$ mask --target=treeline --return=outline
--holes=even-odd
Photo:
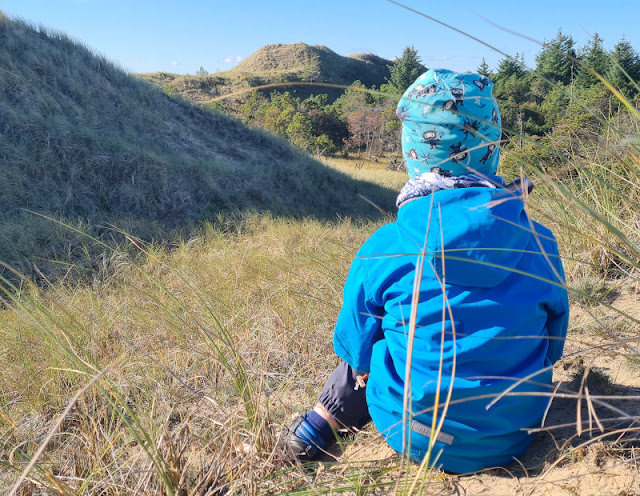
[[[260,126],[278,135],[285,137],[297,146],[318,155],[330,155],[351,150],[368,155],[380,155],[386,153],[394,153],[398,150],[397,134],[400,124],[395,115],[395,106],[397,101],[382,93],[368,90],[358,81],[347,88],[339,98],[329,104],[327,94],[316,95],[303,100],[294,97],[288,92],[283,93],[273,92],[268,98],[256,91],[247,99],[239,110],[239,114],[247,124]]]
[[[629,101],[640,101],[640,55],[624,37],[610,51],[605,48],[603,39],[596,34],[585,47],[577,47],[572,37],[559,31],[554,39],[546,43],[537,58],[535,70],[527,68],[522,54],[504,58],[493,71],[484,59],[475,72],[491,78],[495,84],[494,94],[500,104],[506,147],[523,148],[526,136],[537,139],[569,129],[574,135],[587,133],[598,134],[603,122],[608,121],[624,107],[599,78],[596,74],[601,75]],[[400,123],[395,116],[395,108],[402,93],[425,69],[416,50],[409,46],[390,68],[391,78],[379,88],[367,88],[357,80],[338,98],[331,103],[326,94],[312,96],[303,100],[288,93],[274,91],[268,96],[256,91],[233,111],[247,124],[260,126],[317,155],[328,155],[351,152],[359,154],[393,157],[399,150]],[[221,104],[214,104],[214,108],[222,108]]]
[[[495,71],[491,71],[484,60],[477,69],[478,73],[490,77],[495,83],[494,93],[501,106],[503,128],[508,137],[532,135],[542,136],[560,125],[577,125],[592,129],[601,119],[608,119],[620,110],[621,103],[606,87],[597,75],[601,76],[630,101],[636,100],[640,91],[640,55],[624,37],[610,50],[605,49],[603,40],[597,33],[585,47],[577,48],[572,37],[559,31],[555,38],[548,42],[537,57],[535,70],[527,70],[523,55],[502,59]]]

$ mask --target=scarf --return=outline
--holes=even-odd
[[[403,187],[396,201],[396,206],[399,208],[405,203],[413,199],[424,197],[441,190],[461,188],[480,187],[486,187],[494,189],[503,188],[522,195],[525,188],[529,194],[533,188],[533,184],[528,178],[518,179],[509,184],[500,176],[490,175],[468,174],[456,176],[445,176],[435,172],[426,172],[409,180]]]

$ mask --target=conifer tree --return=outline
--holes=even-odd
[[[525,69],[523,64],[523,60],[519,54],[515,57],[506,57],[500,61],[497,70],[495,79],[497,81],[501,79],[506,79],[514,75],[518,77],[525,74]]]
[[[569,35],[564,35],[560,29],[556,37],[549,42],[545,43],[544,48],[536,58],[536,72],[546,79],[562,83],[566,85],[570,84],[573,80],[575,76],[575,62],[571,59],[576,57],[573,38]]]
[[[391,77],[381,89],[388,90],[393,93],[402,94],[417,78],[426,69],[422,64],[416,49],[412,45],[405,48],[401,57],[395,61],[393,65],[388,66]]]
[[[490,75],[490,68],[484,57],[483,57],[481,62],[479,66],[477,67],[476,71],[478,74],[486,77]]]
[[[506,57],[500,61],[494,79],[495,84],[493,93],[499,103],[501,109],[503,130],[510,136],[513,132],[521,137],[526,130],[528,116],[525,110],[525,103],[531,99],[531,78],[525,67],[524,54],[519,54],[514,57]]]
[[[640,79],[640,55],[624,37],[614,47],[611,57],[611,65],[608,75],[608,79],[614,86],[618,88],[627,96],[633,96],[638,92],[636,86],[632,81],[637,83]]]
[[[596,33],[585,48],[584,54],[581,58],[582,62],[588,67],[604,77],[609,73],[610,60],[610,56],[604,48],[603,43],[603,39]],[[598,83],[598,79],[589,71],[585,67],[580,67],[577,72],[576,79],[576,84],[580,86],[589,87]]]

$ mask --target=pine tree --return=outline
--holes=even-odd
[[[520,56],[519,55],[515,57],[506,57],[499,62],[495,78],[496,82],[502,79],[506,79],[514,75],[518,77],[525,75],[525,69],[522,63]]]
[[[576,56],[573,38],[569,35],[564,35],[560,28],[556,37],[549,42],[545,43],[544,48],[536,58],[536,72],[541,76],[549,80],[562,83],[568,85],[574,80],[575,64],[574,60]]]
[[[524,64],[524,55],[519,54],[514,57],[506,57],[500,61],[494,79],[495,86],[492,92],[498,101],[501,110],[503,131],[507,134],[523,136],[526,131],[525,127],[528,117],[525,111],[525,103],[531,100],[531,77]]]
[[[610,64],[610,56],[604,48],[603,43],[603,39],[596,33],[585,48],[584,53],[580,59],[586,66],[603,76],[608,75]],[[576,84],[580,86],[589,87],[598,83],[598,78],[585,68],[581,66],[577,71],[576,80]]]
[[[295,113],[291,119],[286,129],[286,135],[293,144],[303,149],[308,149],[312,146],[314,138],[313,133],[313,125],[311,120],[302,113]]]
[[[484,57],[483,56],[482,61],[476,70],[477,74],[487,77],[490,75],[490,68]]]
[[[422,65],[421,60],[416,50],[412,45],[405,48],[401,57],[395,61],[393,65],[388,66],[390,72],[391,78],[387,80],[387,84],[383,85],[382,89],[389,90],[393,93],[401,94],[416,80],[418,76],[427,69]]]
[[[311,82],[317,81],[321,75],[321,61],[319,55],[316,53],[312,53],[309,57],[307,63],[302,72],[301,76],[301,80]]]
[[[627,96],[633,96],[638,92],[636,87],[632,81],[638,82],[640,79],[640,56],[628,41],[623,37],[615,46],[611,55],[611,64],[610,69],[607,75],[610,82]]]

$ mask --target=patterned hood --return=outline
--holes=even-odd
[[[493,83],[486,77],[475,74],[460,74],[442,69],[431,69],[419,77],[406,91],[397,106],[397,116],[402,122],[402,151],[408,173],[411,178],[426,172],[434,171],[455,176],[472,173],[495,175],[499,160],[499,143],[501,136],[501,120],[497,103],[492,94]]]

